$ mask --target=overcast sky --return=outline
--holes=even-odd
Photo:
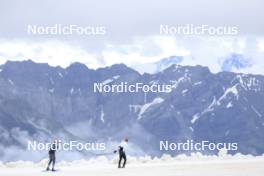
[[[216,72],[220,70],[222,60],[231,53],[239,53],[250,59],[251,67],[238,71],[264,74],[264,30],[264,13],[263,9],[264,5],[263,1],[259,0],[223,0],[219,1],[207,0],[135,0],[131,1],[125,0],[92,0],[44,0],[46,1],[34,0],[17,1],[11,0],[0,0],[0,63],[4,63],[7,60],[18,60],[31,59],[37,62],[47,62],[51,65],[59,65],[66,67],[71,63],[77,61],[84,63],[91,68],[96,68],[122,62],[130,66],[145,63],[154,62],[163,58],[174,55],[185,56],[189,59],[184,60],[182,64],[194,65],[199,64],[209,66],[212,71]],[[160,35],[160,24],[175,26],[183,26],[187,24],[217,26],[236,26],[238,30],[238,34],[233,36],[210,36]],[[27,32],[28,25],[51,26],[56,24],[86,26],[104,26],[106,30],[106,35],[85,36],[71,35],[29,35]]]

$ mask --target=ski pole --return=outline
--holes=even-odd
[[[98,156],[111,155],[115,154],[113,153],[102,153],[100,154],[96,154],[94,155]]]

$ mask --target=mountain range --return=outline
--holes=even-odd
[[[24,155],[20,153],[12,154],[16,151],[24,152],[27,140],[49,141],[54,138],[66,140],[97,141],[105,141],[109,143],[121,140],[125,137],[129,138],[132,148],[130,153],[135,155],[148,154],[155,156],[164,153],[159,150],[159,140],[180,141],[192,140],[196,141],[207,140],[211,142],[238,142],[238,152],[246,154],[260,155],[264,153],[264,76],[227,72],[211,73],[207,67],[199,66],[184,66],[173,64],[161,71],[153,74],[141,74],[123,64],[118,64],[94,70],[80,63],[73,63],[68,68],[52,67],[47,64],[35,63],[29,60],[20,62],[14,61],[9,61],[0,66],[0,160],[28,159],[28,154]],[[172,92],[163,93],[141,92],[135,93],[119,93],[113,92],[105,93],[93,92],[93,83],[117,84],[122,82],[133,84],[139,82],[150,85],[157,84],[172,84]],[[184,151],[167,151],[171,154],[175,155]],[[202,151],[208,155],[216,151]]]

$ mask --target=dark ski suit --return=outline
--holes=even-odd
[[[52,162],[52,170],[54,170],[54,168],[56,160],[55,153],[57,148],[57,144],[53,143],[51,146],[50,150],[49,151],[49,162],[47,168],[48,171],[49,169],[49,167]]]
[[[123,168],[125,168],[126,162],[126,155],[123,147],[121,146],[120,145],[118,150],[119,154],[119,157],[118,168],[122,168],[121,167],[122,158],[124,161],[122,167]]]

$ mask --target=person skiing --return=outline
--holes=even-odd
[[[51,163],[52,163],[52,171],[55,171],[55,164],[56,160],[55,153],[58,148],[58,141],[56,140],[54,140],[53,143],[52,143],[48,153],[49,155],[49,161],[48,165],[46,169],[48,171],[51,169],[49,168]]]
[[[122,141],[118,148],[119,157],[118,168],[121,168],[121,163],[123,159],[124,161],[122,167],[123,168],[125,168],[126,163],[127,159],[126,158],[126,154],[124,148],[126,147],[128,143],[128,139],[126,139],[128,138],[124,139],[123,143]],[[117,153],[117,150],[115,150],[114,153]]]

